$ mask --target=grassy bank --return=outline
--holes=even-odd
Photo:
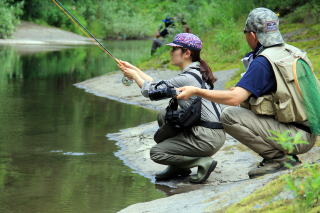
[[[309,206],[306,203],[306,198],[301,197],[301,198],[296,197],[294,193],[289,190],[288,180],[293,177],[293,178],[301,180],[305,180],[305,178],[311,175],[310,170],[302,167],[296,169],[292,172],[288,174],[280,176],[266,185],[262,188],[256,191],[242,201],[231,206],[222,212],[231,213],[235,212],[240,213],[251,213],[255,212],[264,213],[262,212],[275,213],[300,212],[316,213],[320,211],[319,201],[312,201],[316,203]],[[320,163],[313,166],[317,169],[313,171],[315,178],[320,172]],[[305,193],[304,190],[308,190],[301,186],[299,193]],[[319,190],[319,182],[317,188]]]

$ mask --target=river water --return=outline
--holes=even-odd
[[[89,94],[73,86],[74,83],[112,71],[116,69],[114,63],[95,46],[86,47],[68,48],[57,51],[34,53],[34,48],[25,47],[19,51],[14,47],[1,47],[0,48],[0,124],[0,212],[115,212],[133,203],[148,201],[165,196],[164,192],[158,190],[149,180],[133,172],[113,155],[118,149],[114,141],[109,141],[105,135],[119,130],[155,120],[155,112],[146,109],[109,100]],[[122,59],[136,63],[149,55],[150,41],[107,42],[107,44],[113,54]]]

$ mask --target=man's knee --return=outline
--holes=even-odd
[[[234,112],[238,109],[235,109],[240,107],[236,107],[230,106],[223,109],[220,119],[221,117],[221,123],[224,124],[230,124],[228,125],[235,123],[235,115],[233,114],[237,114]]]

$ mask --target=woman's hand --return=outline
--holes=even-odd
[[[140,71],[141,70],[137,67],[136,67],[128,62],[124,61],[118,59],[118,66],[121,65],[125,67],[126,68],[132,69],[136,71]]]
[[[191,96],[196,95],[197,89],[198,89],[197,87],[189,86],[184,86],[186,87],[177,88],[177,89],[179,93],[177,96],[177,99],[182,99],[186,100],[190,98]]]
[[[125,76],[130,79],[135,79],[136,75],[137,75],[137,71],[131,68],[129,68],[119,63],[118,66],[123,73],[124,75]]]

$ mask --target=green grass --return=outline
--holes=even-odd
[[[285,190],[287,190],[286,185],[286,179],[290,176],[297,178],[298,177],[304,177],[309,175],[308,169],[300,167],[301,168],[296,169],[290,174],[283,175],[270,182],[260,189],[256,191],[241,201],[223,210],[223,212],[230,213],[236,212],[239,213],[263,212],[274,213],[300,212],[319,212],[320,208],[319,206],[315,206],[308,209],[300,209],[297,200],[293,199],[289,200],[283,199],[273,199],[278,195]],[[320,171],[320,164],[317,165],[318,171]]]

